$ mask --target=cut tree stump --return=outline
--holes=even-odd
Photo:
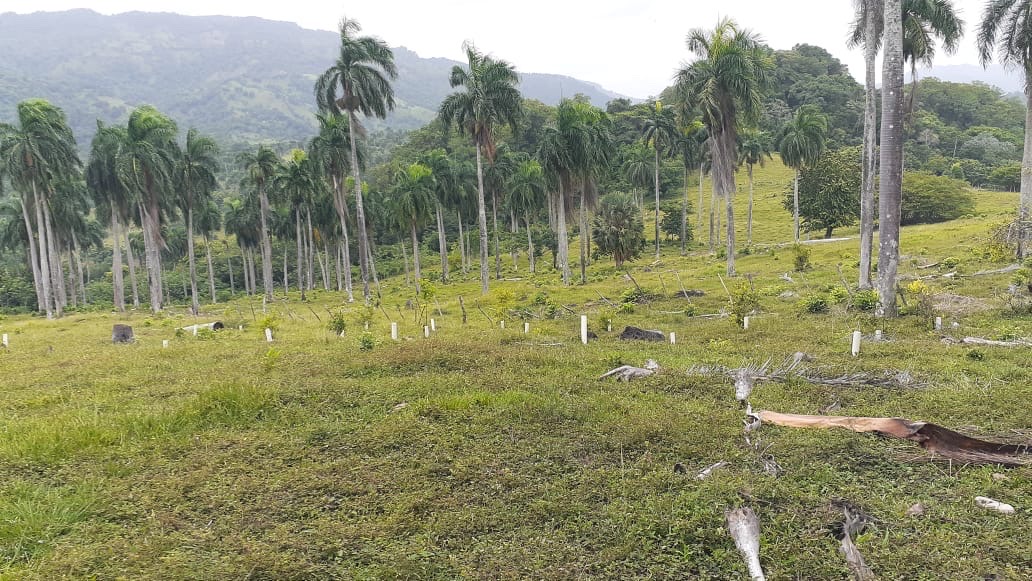
[[[621,340],[640,340],[658,342],[666,342],[666,337],[664,333],[658,330],[648,330],[642,329],[632,326],[627,326],[621,334],[620,337]]]
[[[133,328],[131,326],[122,324],[116,324],[113,326],[112,339],[113,343],[132,343],[134,340]]]

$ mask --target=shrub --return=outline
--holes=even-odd
[[[759,308],[759,295],[749,280],[740,280],[729,289],[729,298],[728,309],[732,316],[735,323],[741,328],[744,324],[744,317]]]
[[[829,307],[829,300],[827,295],[822,293],[812,293],[802,298],[799,303],[804,311],[813,314],[827,313]]]
[[[903,197],[901,219],[903,225],[939,222],[956,219],[973,212],[975,207],[973,199],[966,183],[948,177],[922,173],[905,173],[903,180]]]
[[[359,341],[359,346],[360,350],[365,351],[370,351],[374,349],[375,345],[375,341],[374,337],[372,333],[368,331],[364,331],[360,336]]]
[[[267,328],[276,331],[279,329],[280,319],[276,314],[267,314],[257,320],[258,328],[263,329]]]
[[[338,336],[342,334],[346,327],[346,323],[344,310],[340,308],[334,310],[330,312],[330,317],[327,323],[328,330]]]
[[[853,295],[850,307],[853,309],[866,312],[875,310],[879,304],[879,296],[876,290],[871,289],[867,290],[859,290]]]
[[[810,268],[811,264],[810,263],[811,249],[800,244],[796,244],[792,246],[793,258],[793,266],[795,271],[800,272],[804,271]]]
[[[612,255],[618,268],[622,267],[625,261],[634,259],[639,255],[645,243],[644,228],[640,212],[630,197],[620,194],[612,194],[603,198],[593,223],[592,239],[595,243],[597,252],[606,255]]]
[[[830,301],[834,304],[841,304],[845,302],[849,297],[849,293],[845,288],[838,286],[831,288],[828,292],[828,297]]]

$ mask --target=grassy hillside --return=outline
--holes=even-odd
[[[980,436],[1029,441],[1029,350],[945,345],[926,315],[881,322],[838,305],[822,316],[805,314],[786,291],[802,295],[839,285],[837,267],[855,279],[856,241],[812,244],[812,269],[781,279],[792,267],[790,216],[780,207],[789,171],[773,163],[759,172],[754,251],[738,264],[760,292],[761,309],[746,332],[724,319],[687,318],[676,279],[706,294],[692,300],[699,313],[716,313],[728,303],[719,279],[724,263],[699,250],[682,259],[671,245],[657,264],[646,258],[632,264],[633,279],[657,298],[616,311],[607,305],[635,286],[605,260],[589,267],[590,284],[564,289],[547,264],[536,276],[510,266],[485,298],[474,275],[437,288],[437,301],[409,310],[411,291],[399,279],[384,280],[382,310],[371,311],[372,350],[361,349],[364,308],[318,290],[306,305],[293,294],[263,308],[260,299],[209,306],[199,321],[224,320],[228,330],[195,337],[175,330],[196,321],[176,308],[163,315],[82,315],[51,322],[18,316],[0,322],[12,345],[0,354],[0,473],[0,578],[262,579],[643,578],[745,578],[745,568],[723,523],[725,509],[751,506],[761,518],[761,560],[771,579],[842,578],[847,574],[835,537],[843,502],[859,507],[873,522],[856,543],[875,573],[885,579],[1026,579],[1032,572],[1027,540],[1032,471],[931,461],[912,443],[841,431],[820,432],[765,426],[756,435],[781,467],[780,476],[767,475],[756,452],[742,443],[742,414],[727,380],[686,375],[691,365],[760,363],[805,351],[828,373],[908,371],[923,384],[905,389],[820,387],[799,381],[759,384],[750,401],[755,408],[811,414],[836,402],[842,415],[899,416],[930,421]],[[1014,194],[978,192],[978,215],[946,224],[903,228],[903,277],[936,273],[919,267],[953,256],[961,275],[995,267],[974,256],[991,224],[1014,210]],[[940,308],[949,335],[1032,336],[1032,317],[1008,315],[1001,299],[1010,275],[926,280],[938,298],[963,296]],[[626,384],[597,381],[599,374],[621,363],[641,364],[649,357],[663,365],[660,375]],[[677,345],[620,342],[615,336],[627,324],[677,332]],[[867,333],[882,328],[891,341],[865,344],[860,358],[849,357],[849,333],[858,328]],[[976,494],[1017,505],[1019,514],[1007,517],[974,507]],[[133,324],[136,344],[110,345],[111,324]],[[329,309],[343,309],[348,325],[344,338],[326,331]],[[581,312],[600,338],[584,347],[577,338]],[[722,459],[731,463],[700,482],[695,473]],[[738,197],[739,240],[744,240],[744,192]],[[423,339],[423,320],[433,316],[439,332]],[[400,323],[401,341],[390,341],[390,320]],[[272,346],[262,338],[265,326],[276,328]],[[926,508],[920,517],[905,514],[917,502]],[[463,296],[469,321],[463,325],[459,296]],[[600,322],[612,315],[613,333]],[[520,315],[532,326],[524,336]]]

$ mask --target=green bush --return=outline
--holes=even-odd
[[[740,280],[730,288],[729,295],[728,311],[733,317],[734,322],[740,327],[744,326],[744,317],[759,308],[759,295],[749,280]]]
[[[974,201],[965,183],[949,177],[920,173],[906,173],[903,179],[903,198],[901,216],[901,224],[906,225],[912,224],[933,223],[956,219],[973,212],[975,208]]]
[[[876,290],[870,289],[866,290],[860,290],[853,294],[850,308],[857,310],[866,312],[875,310],[879,304],[879,296]]]
[[[802,298],[799,303],[803,310],[808,313],[817,314],[826,313],[829,309],[829,299],[828,295],[821,293],[812,293]]]
[[[368,331],[364,331],[360,336],[359,342],[359,346],[360,350],[365,351],[370,351],[374,349],[375,345],[375,339],[372,333]]]
[[[334,310],[330,313],[330,317],[327,323],[328,330],[339,336],[345,331],[346,327],[345,313],[343,308],[339,308]]]
[[[792,248],[793,256],[793,262],[794,270],[798,272],[804,271],[810,268],[811,264],[810,265],[811,248],[796,243]]]
[[[828,297],[830,301],[834,304],[841,304],[847,301],[849,297],[849,293],[845,288],[838,286],[831,288],[828,292]]]

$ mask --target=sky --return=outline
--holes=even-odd
[[[334,30],[342,15],[359,20],[365,34],[377,35],[393,46],[404,46],[424,57],[443,57],[463,61],[462,42],[471,40],[482,50],[512,63],[522,72],[562,74],[597,83],[612,91],[639,98],[655,95],[668,86],[678,65],[692,59],[684,44],[687,33],[694,28],[710,29],[724,16],[758,33],[774,49],[788,49],[800,42],[822,46],[844,62],[861,83],[864,69],[861,49],[847,49],[845,41],[853,14],[853,0],[726,0],[710,1],[688,0],[520,0],[516,2],[491,0],[387,0],[359,2],[307,1],[276,2],[209,0],[0,0],[0,10],[22,13],[87,8],[107,14],[138,10],[196,15],[252,16],[294,22],[305,28]],[[939,53],[935,64],[978,64],[973,32],[967,33],[956,56]],[[985,0],[954,0],[968,31],[973,30],[982,13]]]

